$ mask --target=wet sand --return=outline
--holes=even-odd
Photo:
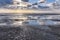
[[[58,28],[53,28],[53,26],[51,27],[50,25],[49,28],[52,28],[50,29],[43,29],[31,26],[18,26],[16,27],[12,26],[6,27],[8,26],[2,26],[4,27],[0,26],[0,40],[60,40],[59,38],[60,36],[59,37],[60,34],[56,33],[58,31],[52,30],[53,29],[55,29],[59,31],[60,29]],[[43,27],[42,25],[41,27]]]

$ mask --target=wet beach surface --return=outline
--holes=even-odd
[[[15,26],[10,26],[17,21],[17,22],[20,22],[20,20],[18,19],[18,20],[16,20],[16,18],[20,18],[20,17],[17,17],[18,15],[16,16],[14,14],[10,14],[8,15],[8,14],[4,14],[4,15],[0,16],[1,19],[0,20],[1,23],[6,23],[7,26],[3,26],[3,24],[2,24],[2,26],[0,26],[0,40],[60,40],[60,25],[55,25],[55,26],[33,26],[33,24],[32,24],[32,26],[29,26],[29,25],[22,25],[22,26],[19,26],[17,23],[16,25],[14,24]],[[44,15],[41,15],[44,16],[43,18],[45,18],[45,16]],[[36,15],[32,16],[33,17],[36,16]],[[47,21],[48,22],[50,23],[50,21]],[[44,19],[42,20],[44,22]],[[47,16],[49,18],[50,16],[49,17]],[[41,22],[38,22],[41,23]],[[47,23],[47,24],[49,24]],[[19,16],[20,16],[20,15]],[[38,16],[38,15],[37,15]],[[40,15],[39,15],[40,16]],[[25,17],[25,16],[24,17]],[[59,16],[60,17],[60,16]],[[28,17],[29,18],[29,17]],[[40,18],[40,17],[39,18]],[[42,18],[42,17],[41,17]],[[15,18],[15,19],[14,18]],[[26,20],[27,21],[27,20]],[[40,20],[41,21],[41,20]],[[45,20],[46,21],[46,20]],[[31,22],[31,21],[30,22]],[[33,23],[33,22],[32,22]],[[5,24],[4,24],[5,25]],[[11,24],[11,25],[10,24]]]
[[[10,27],[5,26],[1,27],[3,26],[0,26],[0,40],[60,40],[59,37],[60,39],[60,33],[59,32],[60,28],[59,30],[60,27],[48,26],[50,29],[46,29],[42,28],[44,26],[42,26],[39,28],[31,26],[14,26],[16,27],[12,26],[8,26]],[[46,26],[45,25],[45,27],[46,27]]]

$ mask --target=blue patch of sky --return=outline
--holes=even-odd
[[[29,0],[30,3],[34,3],[38,1],[39,0]],[[54,0],[46,0],[48,3],[56,1]]]
[[[38,1],[39,0],[29,0],[30,3],[34,3]]]
[[[56,0],[47,0],[47,2],[54,2]]]

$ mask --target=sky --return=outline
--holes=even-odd
[[[34,3],[38,1],[39,0],[29,0],[29,2]],[[54,2],[56,0],[47,0],[47,2]]]
[[[10,4],[12,0],[0,0],[0,4],[4,4],[7,3],[8,4],[9,3]],[[38,1],[39,0],[29,0],[30,3],[34,3]],[[50,2],[54,2],[56,0],[47,0],[48,4]]]

